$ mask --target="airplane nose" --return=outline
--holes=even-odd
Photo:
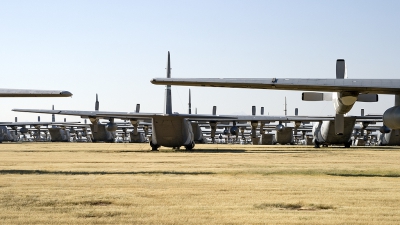
[[[67,91],[62,91],[59,93],[63,96],[64,96],[68,97],[73,95],[71,92]]]

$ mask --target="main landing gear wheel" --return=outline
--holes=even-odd
[[[316,140],[314,140],[314,148],[320,148],[320,143]]]
[[[350,147],[352,143],[352,141],[350,141],[344,144],[345,148],[350,148]]]
[[[158,148],[160,147],[158,145],[154,145],[150,140],[150,145],[152,149],[151,151],[159,151]]]
[[[192,150],[194,148],[195,144],[193,141],[190,145],[185,146],[186,150]]]

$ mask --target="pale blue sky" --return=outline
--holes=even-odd
[[[124,111],[133,111],[137,102],[141,104],[142,112],[163,112],[164,86],[151,85],[150,78],[165,76],[167,51],[171,51],[172,77],[246,77],[335,78],[335,60],[342,57],[346,60],[349,78],[399,78],[400,68],[400,1],[212,1],[0,1],[0,75],[3,81],[1,88],[62,89],[70,91],[75,95],[71,98],[0,98],[1,110],[0,121],[13,121],[16,115],[20,121],[36,120],[38,114],[30,114],[11,112],[11,108],[51,108],[52,103],[58,109],[94,110],[95,93],[99,94],[101,110]],[[211,113],[212,105],[217,105],[219,114],[251,113],[251,106],[256,105],[258,109],[263,105],[271,115],[283,114],[284,96],[288,97],[288,113],[293,114],[295,106],[299,108],[301,114],[323,115],[334,114],[332,102],[301,102],[301,92],[240,89],[202,88],[192,88],[192,108],[198,108],[198,113]],[[366,113],[381,113],[393,105],[394,97],[381,95],[379,103],[357,103],[350,114],[358,114],[361,107],[366,109]],[[187,87],[173,87],[173,111],[187,113]],[[51,119],[51,115],[41,115],[42,121]]]

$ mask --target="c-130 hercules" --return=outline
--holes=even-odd
[[[172,107],[171,86],[166,84],[165,95],[165,109],[164,113],[148,113],[126,112],[89,111],[57,110],[24,109],[13,109],[13,111],[38,113],[70,115],[80,116],[83,118],[90,118],[91,123],[97,123],[98,119],[109,119],[107,126],[108,131],[115,131],[117,128],[117,124],[113,123],[115,118],[124,119],[129,119],[131,123],[135,126],[139,119],[148,118],[152,119],[152,137],[150,144],[152,150],[157,150],[161,146],[177,148],[183,146],[188,150],[192,150],[195,144],[191,121],[207,121],[219,119],[220,120],[225,119],[232,119],[235,117],[223,117],[210,115],[192,114],[182,114],[172,113]],[[167,72],[167,78],[171,78],[170,55],[168,51]]]
[[[344,117],[352,108],[356,101],[369,102],[378,102],[378,94],[391,94],[395,95],[394,107],[387,109],[383,115],[383,119],[384,125],[392,129],[400,129],[400,79],[347,79],[345,61],[338,58],[336,66],[336,79],[308,79],[286,78],[152,78],[151,83],[158,85],[202,86],[205,87],[221,87],[240,88],[261,89],[284,90],[294,90],[330,92],[330,93],[306,92],[302,94],[302,99],[306,101],[317,101],[332,100],[336,113],[334,130],[337,135],[343,135],[345,123]]]

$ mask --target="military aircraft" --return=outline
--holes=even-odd
[[[383,121],[386,126],[392,129],[400,129],[400,79],[347,79],[347,73],[344,59],[338,59],[336,66],[336,79],[314,79],[280,78],[257,78],[253,79],[249,78],[160,78],[152,78],[151,83],[159,85],[171,85],[192,86],[215,87],[245,88],[258,89],[289,90],[294,90],[331,92],[332,93],[303,92],[302,99],[308,101],[315,101],[332,100],[336,113],[334,127],[334,132],[339,135],[343,135],[345,126],[344,115],[350,111],[356,101],[369,102],[378,102],[378,94],[391,94],[395,95],[395,100],[394,107],[387,109],[383,115]]]
[[[208,121],[214,119],[224,119],[224,117],[210,115],[190,114],[184,114],[172,113],[172,107],[171,86],[167,84],[165,91],[165,109],[164,113],[147,113],[127,112],[123,112],[91,111],[58,110],[17,109],[13,109],[13,111],[38,113],[72,115],[79,116],[83,118],[89,118],[94,126],[93,129],[95,130],[99,119],[109,119],[109,123],[105,126],[108,131],[116,131],[118,127],[114,120],[115,118],[124,119],[129,119],[132,124],[133,125],[137,124],[138,119],[148,118],[152,118],[152,137],[150,143],[152,150],[157,150],[161,146],[177,148],[184,146],[187,150],[191,150],[195,146],[193,130],[192,129],[191,121]],[[167,78],[170,78],[171,74],[170,58],[170,54],[168,51],[167,70]],[[232,119],[235,117],[226,117],[226,119]]]

